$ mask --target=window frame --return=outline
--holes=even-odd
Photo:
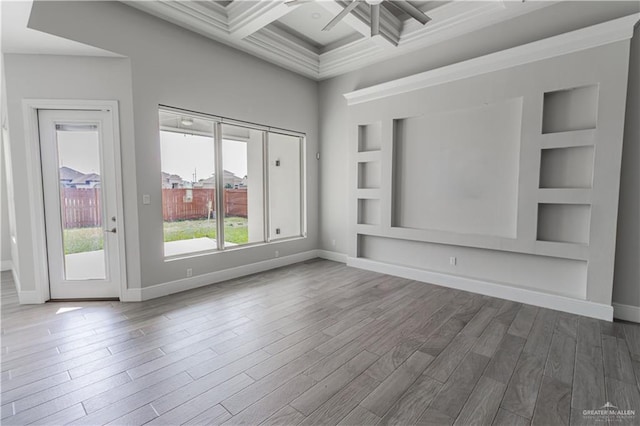
[[[216,219],[216,235],[217,249],[202,250],[168,256],[164,256],[164,262],[225,252],[307,238],[307,204],[306,147],[307,137],[305,133],[238,120],[208,114],[160,104],[158,108],[158,115],[163,112],[210,121],[213,126],[214,159],[215,175],[215,188],[216,194],[224,194],[224,182],[223,169],[223,146],[222,128],[225,124],[263,132],[262,143],[262,157],[263,223],[264,241],[249,243],[226,247],[224,243],[224,197],[216,195],[215,199]],[[276,133],[299,138],[300,148],[299,162],[300,170],[300,235],[278,238],[271,238],[270,219],[270,211],[271,207],[269,185],[269,133]],[[165,131],[158,122],[158,132]],[[163,231],[163,255],[164,253],[164,228]],[[201,132],[193,132],[202,136]]]

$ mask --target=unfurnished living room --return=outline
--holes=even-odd
[[[639,1],[205,0],[89,1],[1,0],[0,208],[1,238],[0,422],[4,425],[376,425],[640,425],[640,5]]]

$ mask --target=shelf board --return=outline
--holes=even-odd
[[[379,150],[373,150],[369,151],[361,151],[356,153],[356,160],[358,163],[365,162],[380,161],[381,157],[381,151]]]
[[[540,145],[541,149],[577,147],[584,146],[591,146],[595,145],[597,138],[597,129],[587,129],[585,130],[568,131],[564,132],[543,134],[540,135]]]
[[[358,199],[380,199],[381,197],[381,192],[379,188],[357,188],[355,192],[355,197]]]
[[[543,188],[538,190],[538,202],[548,204],[591,204],[592,196],[592,190],[584,188]]]

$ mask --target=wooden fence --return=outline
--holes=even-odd
[[[215,189],[162,189],[163,213],[163,221],[171,221],[201,219],[205,219],[209,216],[215,218]],[[61,192],[62,215],[65,229],[102,226],[101,207],[101,188],[89,188],[85,189],[71,188],[63,188]],[[247,217],[247,189],[225,189],[225,216]]]
[[[164,221],[189,220],[198,219],[204,219],[210,216],[215,218],[215,189],[163,189],[163,217]],[[224,189],[225,203],[225,216],[247,217],[247,189]]]
[[[101,192],[100,188],[62,188],[61,195],[62,217],[63,225],[64,229],[102,226]]]

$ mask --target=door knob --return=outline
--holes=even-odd
[[[111,229],[105,229],[104,232],[108,232],[113,233],[115,234],[117,231],[115,227]]]

